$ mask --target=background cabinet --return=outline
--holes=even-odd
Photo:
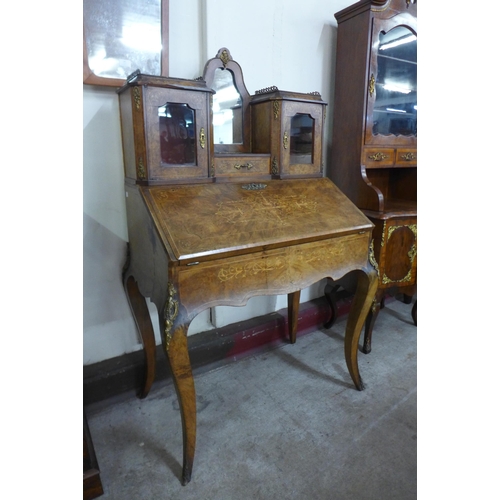
[[[338,29],[332,146],[331,178],[368,217],[375,225],[372,249],[372,262],[379,272],[379,288],[365,328],[364,352],[370,352],[372,328],[387,292],[402,292],[409,303],[416,290],[417,200],[417,13],[416,0],[362,0],[336,14]],[[416,302],[412,313],[416,324]]]

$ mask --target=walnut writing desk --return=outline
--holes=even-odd
[[[143,342],[146,359],[146,375],[141,397],[148,395],[155,375],[155,338],[145,298],[149,296],[158,308],[163,345],[169,361],[180,405],[183,437],[183,485],[190,481],[195,451],[196,427],[195,389],[188,350],[187,330],[194,317],[207,308],[222,305],[243,306],[252,296],[288,294],[290,342],[295,343],[296,337],[300,291],[326,277],[336,280],[352,271],[357,271],[358,285],[347,323],[345,339],[345,355],[348,370],[357,389],[364,389],[357,363],[358,339],[377,287],[377,275],[367,260],[373,225],[330,180],[321,176],[321,152],[316,135],[321,131],[324,104],[318,96],[283,93],[271,87],[269,103],[261,92],[258,98],[259,118],[273,137],[267,144],[268,152],[237,151],[226,145],[219,149],[212,142],[213,128],[209,121],[212,93],[203,80],[188,81],[136,75],[119,91],[126,178],[125,186],[129,237],[129,258],[123,273],[125,289]],[[228,70],[238,73],[233,61],[221,52]],[[238,111],[240,117],[251,113],[249,100],[245,97],[246,107]],[[242,76],[237,73],[238,90],[242,93]],[[161,147],[159,138],[163,132],[166,145]],[[275,141],[277,133],[287,141]],[[185,130],[177,135],[179,123]],[[282,111],[291,108],[291,117]]]
[[[272,180],[261,190],[245,189],[245,184],[218,184],[159,187],[127,187],[127,198],[130,226],[130,262],[125,274],[125,281],[130,300],[144,343],[148,366],[143,396],[147,395],[154,378],[155,340],[144,296],[149,296],[157,306],[164,335],[164,345],[171,367],[180,403],[184,443],[183,484],[190,480],[195,448],[196,422],[195,391],[187,346],[187,331],[191,320],[204,309],[218,305],[244,305],[250,297],[258,295],[288,294],[290,325],[290,342],[295,342],[300,291],[327,276],[335,280],[354,270],[359,270],[358,287],[348,320],[345,341],[345,353],[348,370],[357,388],[363,388],[357,361],[358,339],[376,289],[376,273],[368,269],[367,258],[372,226],[365,218],[327,178],[306,180]]]

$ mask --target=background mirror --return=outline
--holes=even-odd
[[[243,124],[242,101],[241,96],[236,88],[233,73],[227,69],[216,68],[212,87],[216,92],[213,97],[213,119],[214,141],[217,144],[241,144],[243,141]]]
[[[84,84],[119,85],[134,71],[139,69],[142,74],[159,75],[168,75],[168,0],[83,0],[83,26],[84,30],[83,65]]]
[[[408,136],[417,134],[417,36],[406,27],[397,27],[386,33],[381,32],[379,38],[379,45],[377,57],[377,65],[376,96],[373,117],[373,134],[390,135],[401,135]]]

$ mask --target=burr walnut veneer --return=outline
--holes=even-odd
[[[282,94],[273,89],[268,97],[270,105],[259,108],[258,115],[267,129],[274,129],[291,140],[279,143],[267,139],[257,146],[251,134],[238,132],[240,126],[249,126],[254,118],[249,99],[236,100],[228,114],[241,123],[229,131],[219,128],[218,137],[238,134],[241,139],[238,148],[231,144],[213,144],[212,91],[204,82],[213,80],[213,75],[206,75],[204,79],[189,81],[138,75],[119,90],[120,96],[126,179],[125,185],[129,238],[129,256],[123,276],[126,292],[143,341],[146,358],[146,375],[141,397],[147,396],[155,375],[155,338],[145,298],[149,297],[157,306],[164,348],[169,361],[180,405],[183,435],[183,485],[190,481],[195,451],[196,423],[195,390],[187,344],[188,327],[195,316],[207,308],[222,305],[243,306],[252,296],[288,294],[290,342],[295,343],[300,291],[326,277],[337,280],[349,272],[357,273],[358,286],[348,318],[345,339],[345,355],[348,370],[357,389],[363,389],[357,358],[359,336],[377,287],[376,273],[367,260],[373,224],[329,179],[319,176],[323,113],[316,111],[325,105],[316,96]],[[238,90],[243,85],[236,64],[230,65],[228,52],[220,52],[221,61],[208,66],[230,72]],[[287,103],[289,98],[296,99],[299,116],[281,120],[280,109],[294,106]]]

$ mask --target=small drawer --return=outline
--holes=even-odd
[[[396,157],[396,165],[400,167],[404,166],[408,166],[408,167],[417,165],[417,148],[409,149],[411,148],[401,149],[403,148],[397,150]]]
[[[239,155],[219,155],[214,157],[215,172],[217,176],[240,176],[270,174],[270,155],[246,154],[241,154]]]
[[[394,157],[394,150],[387,148],[369,148],[364,150],[363,155],[363,162],[367,168],[374,168],[387,167],[393,166],[395,158]]]

